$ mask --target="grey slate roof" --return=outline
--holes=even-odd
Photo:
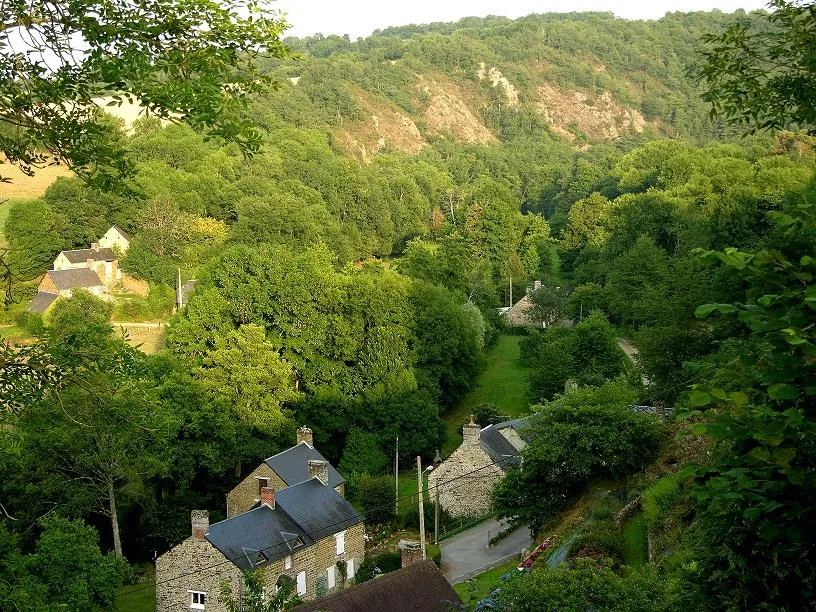
[[[392,612],[448,612],[461,609],[461,599],[431,560],[424,560],[353,587],[325,597],[297,606],[293,610],[304,612],[362,612],[386,610]]]
[[[319,539],[344,530],[365,520],[350,504],[331,487],[324,485],[315,478],[275,492],[276,504],[275,510],[260,504],[251,510],[211,525],[205,537],[216,548],[242,570],[250,570],[284,557],[294,550],[309,546]]]
[[[104,285],[96,272],[88,268],[75,268],[77,269],[51,270],[46,273],[48,274],[60,290],[78,288],[99,286]]]
[[[336,492],[332,486],[323,485],[319,480],[313,478],[294,486],[291,486],[276,492],[276,504],[282,509],[315,540],[323,538],[348,528],[365,520],[345,498]]]
[[[529,418],[521,418],[487,426],[481,429],[479,442],[482,449],[486,452],[493,462],[497,464],[504,469],[512,465],[518,465],[521,459],[518,450],[501,434],[501,430],[511,428],[519,431],[527,427]]]
[[[117,259],[117,257],[111,248],[99,248],[98,250],[90,249],[82,249],[62,251],[62,254],[72,263],[82,263],[90,259],[97,261],[113,261]]]
[[[308,460],[317,460],[326,461],[320,452],[305,443],[300,443],[291,448],[266,459],[265,462],[284,482],[288,486],[299,483],[309,479]],[[334,487],[346,482],[343,478],[331,464],[328,464],[329,486]]]
[[[211,525],[205,536],[208,541],[243,571],[250,570],[290,554],[294,550],[312,545],[315,541],[307,534],[283,511],[278,506],[273,510],[267,506],[262,505],[239,515]]]
[[[38,292],[25,308],[26,312],[35,312],[41,314],[43,314],[47,309],[60,295],[43,291],[38,291]]]

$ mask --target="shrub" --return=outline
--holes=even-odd
[[[17,325],[31,335],[39,337],[44,333],[45,327],[42,316],[37,313],[33,312],[22,311],[16,316],[15,321]]]
[[[394,482],[390,476],[374,477],[364,474],[357,479],[356,486],[355,501],[362,509],[369,523],[388,523],[394,520]]]
[[[374,557],[374,565],[383,573],[388,573],[401,568],[401,552],[385,552]]]
[[[599,558],[609,558],[618,563],[622,563],[624,555],[624,539],[612,520],[604,520],[590,523],[576,538],[569,547],[569,553],[570,557],[585,556]]]

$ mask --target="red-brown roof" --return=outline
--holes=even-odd
[[[385,610],[391,612],[449,612],[460,608],[462,601],[433,562],[429,560],[425,560],[347,589],[338,593],[297,606],[294,610],[302,612],[352,612]]]

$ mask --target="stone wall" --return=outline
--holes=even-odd
[[[206,612],[227,612],[218,600],[222,581],[229,581],[235,594],[242,586],[242,576],[240,570],[206,540],[200,540],[190,537],[157,559],[156,564],[156,612],[176,612],[190,609],[191,598],[190,591],[206,592]]]
[[[149,285],[146,281],[132,277],[128,274],[123,272],[121,275],[120,281],[123,288],[128,291],[132,292],[142,297],[147,297],[149,294]]]
[[[504,473],[499,467],[492,463],[490,458],[479,445],[478,438],[474,439],[465,439],[459,447],[429,475],[428,481],[431,498],[435,495],[434,487],[439,486],[440,506],[455,517],[473,517],[485,515],[490,511],[492,506],[490,494],[494,483],[503,477]]]
[[[257,468],[228,493],[227,498],[227,517],[229,518],[251,509],[260,498],[259,482],[259,478],[267,478],[269,481],[269,486],[273,487],[276,491],[286,487],[281,478],[264,462],[260,464]]]

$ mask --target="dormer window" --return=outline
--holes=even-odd
[[[255,565],[259,565],[268,561],[268,558],[263,551],[259,551],[258,555],[256,558]]]

